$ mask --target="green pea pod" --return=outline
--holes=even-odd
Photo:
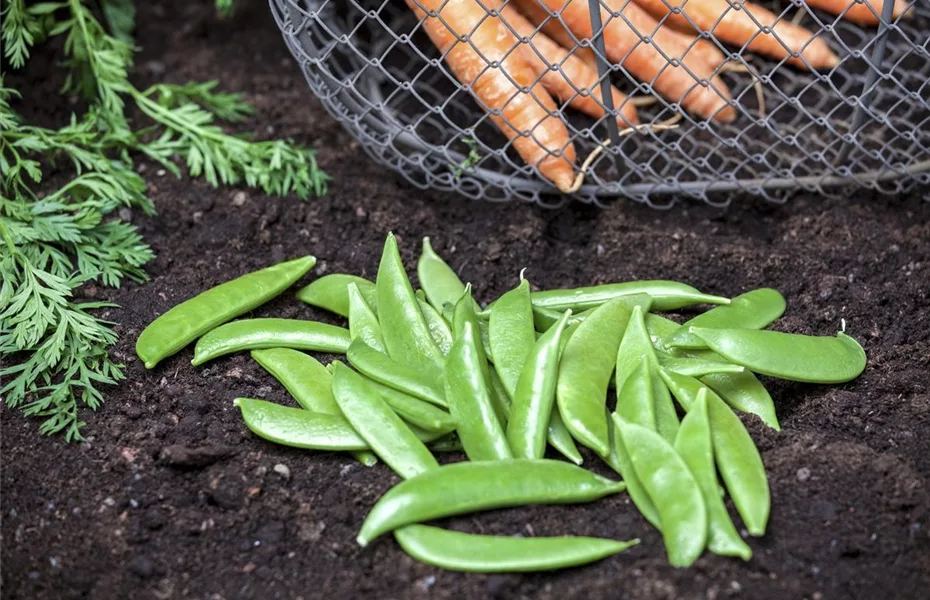
[[[631,309],[622,297],[602,304],[581,323],[565,346],[559,365],[556,397],[560,416],[575,439],[601,456],[607,456],[610,451],[606,413],[605,413],[607,389],[616,364],[616,358],[623,335],[631,315]]]
[[[707,405],[707,389],[702,389],[695,398],[691,409],[682,421],[674,447],[691,471],[699,485],[707,508],[708,522],[708,548],[717,555],[736,556],[748,561],[753,553],[750,548],[743,540],[732,523],[720,494],[714,462],[710,421]]]
[[[433,369],[437,374],[441,372],[444,356],[433,338],[402,263],[396,240],[393,234],[389,234],[385,242],[376,282],[378,302],[378,315],[384,341],[390,357],[396,361],[413,369]]]
[[[537,459],[543,456],[555,398],[555,391],[558,371],[561,336],[571,312],[569,309],[560,321],[541,336],[523,368],[512,398],[511,413],[507,428],[507,438],[514,455],[520,458]]]
[[[690,356],[675,356],[664,354],[658,354],[659,365],[674,372],[695,377],[701,377],[712,374],[739,374],[745,372],[744,367],[720,360],[714,360]]]
[[[656,431],[671,444],[675,440],[679,423],[676,410],[668,390],[658,374],[658,360],[645,324],[644,312],[641,306],[634,306],[627,326],[618,350],[616,368],[616,389],[618,393],[623,389],[625,381],[636,367],[641,363],[642,357],[646,357],[651,381]]]
[[[405,421],[409,424],[431,433],[447,434],[455,430],[456,422],[449,413],[428,402],[416,398],[366,377],[366,381],[378,391],[385,402]]]
[[[418,289],[416,296],[420,309],[426,321],[430,334],[443,355],[447,355],[451,347],[453,340],[453,336],[449,324],[436,309],[423,298],[421,298],[421,293]]]
[[[630,461],[641,483],[653,502],[659,516],[668,559],[671,565],[678,567],[689,567],[701,554],[707,542],[708,531],[707,512],[700,487],[686,464],[671,445],[657,433],[649,429],[614,417],[618,432],[629,454]]]
[[[422,525],[410,525],[394,531],[395,539],[406,553],[424,563],[450,570],[485,573],[528,572],[559,569],[588,564],[618,553],[638,544],[638,539],[625,542],[599,538],[567,536],[551,537],[519,537],[470,534]]]
[[[455,271],[433,250],[429,237],[424,237],[421,254],[418,261],[417,270],[419,282],[432,306],[441,311],[446,304],[455,304],[465,291],[465,286]]]
[[[492,400],[494,401],[495,411],[501,424],[505,429],[509,421],[511,409],[511,400],[497,372],[493,369],[489,369],[489,379],[491,384]]]
[[[741,373],[725,373],[709,374],[701,377],[700,381],[709,387],[721,397],[728,405],[737,410],[756,415],[767,425],[776,431],[780,431],[780,425],[775,410],[774,403],[770,394],[754,374],[748,370]]]
[[[495,387],[491,377],[493,370],[489,365],[485,341],[480,338],[483,321],[478,318],[476,310],[477,304],[471,296],[471,285],[467,284],[463,294],[455,303],[451,317],[451,322],[453,326],[453,338],[460,339],[463,335],[465,325],[470,323],[479,338],[479,343],[476,348],[478,364],[486,386],[490,394],[495,414],[499,423],[505,427],[509,414],[509,397],[500,397],[501,390]]]
[[[662,370],[661,375],[684,409],[689,412],[697,395],[702,389],[706,389],[709,416],[716,464],[734,504],[750,534],[761,537],[764,533],[770,512],[770,494],[766,475],[760,454],[744,425],[728,406],[711,390],[697,379]]]
[[[543,332],[559,321],[564,313],[555,309],[551,309],[533,306],[534,326],[537,332]],[[570,318],[568,324],[571,325],[580,323],[599,307],[595,307],[577,314],[573,314]]]
[[[729,305],[719,306],[695,317],[686,322],[665,339],[665,344],[670,347],[693,348],[706,348],[705,342],[689,332],[690,327],[715,328],[763,329],[783,315],[786,307],[785,299],[778,291],[770,288],[762,288],[745,293],[732,299]]]
[[[727,298],[705,294],[693,287],[679,282],[661,280],[647,281],[617,283],[570,289],[562,289],[534,292],[531,297],[534,306],[559,310],[571,309],[578,312],[597,306],[615,298],[635,294],[646,294],[652,297],[652,309],[658,311],[669,311],[696,304],[714,304],[723,305],[731,303]]]
[[[344,317],[349,317],[349,305],[348,286],[354,282],[364,298],[373,311],[377,312],[377,294],[375,284],[369,280],[354,275],[338,273],[334,273],[320,277],[298,291],[297,298],[307,304],[324,309]]]
[[[280,347],[319,352],[345,354],[351,341],[350,331],[344,328],[319,322],[291,319],[265,318],[239,320],[224,324],[212,330],[199,339],[195,347],[192,365],[197,366],[220,356],[239,351]]]
[[[866,367],[866,355],[861,345],[853,338],[841,332],[835,336],[811,336],[766,330],[761,331],[741,329],[713,329],[692,327],[689,331],[706,343],[710,349],[729,361],[741,365],[754,372],[788,380],[811,383],[841,383],[857,378]]]
[[[281,293],[297,281],[315,265],[316,259],[311,255],[302,258],[280,263],[221,284],[175,306],[157,318],[144,329],[137,339],[135,350],[147,369],[153,368],[162,360],[174,354],[208,331],[263,304]]]
[[[458,437],[455,433],[450,433],[436,440],[428,445],[431,451],[436,452],[462,452],[464,449]]]
[[[530,284],[524,278],[516,288],[507,292],[499,298],[490,314],[488,334],[491,353],[495,368],[509,396],[513,397],[523,367],[532,353],[536,343],[532,306],[530,302]]]
[[[349,305],[349,329],[352,340],[359,338],[370,347],[380,352],[386,352],[379,322],[377,317],[362,295],[356,283],[350,283],[348,287]]]
[[[443,407],[447,404],[441,384],[432,377],[433,371],[429,370],[425,371],[412,369],[369,347],[360,340],[355,340],[349,347],[346,354],[349,361],[358,371],[371,379],[412,396]]]
[[[655,406],[651,371],[648,357],[644,355],[640,363],[623,383],[623,387],[618,394],[618,398],[616,406],[616,414],[624,420],[656,431]]]
[[[566,462],[546,459],[533,460],[510,459],[497,461],[463,462],[446,465],[400,483],[389,490],[380,498],[366,518],[357,537],[358,544],[365,546],[379,536],[403,526],[473,512],[531,504],[572,504],[590,502],[625,490],[625,484],[612,481]]]
[[[340,408],[351,425],[368,444],[374,453],[402,478],[410,478],[439,467],[435,457],[410,428],[393,411],[374,388],[360,375],[341,363],[337,362],[333,376],[333,393]]]
[[[246,398],[238,398],[233,402],[240,410],[247,427],[254,433],[263,439],[286,446],[307,449],[331,451],[363,451],[369,449],[369,445],[356,431],[343,415],[330,415],[282,405],[262,400]],[[424,441],[432,441],[442,436],[440,434],[423,432],[415,429],[415,434]]]
[[[677,331],[680,325],[670,319],[654,313],[648,313],[644,318],[647,331],[654,347],[658,351],[667,352],[671,351],[665,345],[664,340],[670,335]]]
[[[547,431],[547,438],[548,444],[573,463],[580,466],[583,462],[583,457],[579,452],[571,433],[561,417],[558,410],[552,410],[550,421]]]
[[[658,530],[661,531],[661,523],[655,506],[636,474],[630,461],[629,454],[620,436],[616,432],[616,427],[613,418],[608,421],[611,446],[611,453],[603,459],[611,468],[623,478],[628,495],[643,517]]]
[[[331,388],[332,376],[328,369],[314,358],[302,352],[285,347],[251,351],[251,357],[280,382],[301,407],[307,410],[332,415],[341,416],[341,412],[332,394]],[[353,455],[358,461],[367,466],[373,466],[378,460],[371,452],[354,452]]]
[[[504,429],[497,417],[488,387],[488,380],[483,372],[487,370],[486,361],[482,362],[483,357],[474,327],[471,322],[465,322],[461,336],[454,343],[447,360],[445,371],[445,392],[451,414],[457,424],[457,431],[468,458],[473,461],[507,459],[513,456],[507,441]]]

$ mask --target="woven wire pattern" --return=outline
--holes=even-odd
[[[883,19],[880,27],[862,27],[807,6],[802,0],[759,1],[785,21],[800,17],[800,24],[818,34],[841,57],[839,66],[825,71],[806,71],[714,41],[730,60],[752,72],[720,72],[731,92],[739,118],[728,124],[687,115],[665,99],[638,110],[642,123],[658,123],[682,114],[676,130],[640,132],[613,140],[595,159],[574,199],[605,205],[617,197],[627,197],[661,209],[672,205],[677,197],[688,196],[725,207],[734,196],[749,193],[782,203],[793,190],[836,193],[851,186],[898,194],[930,181],[930,1],[911,0],[906,19]],[[347,128],[373,160],[393,168],[417,187],[453,191],[475,199],[507,201],[517,198],[553,207],[569,200],[519,157],[465,85],[458,82],[405,3],[395,0],[270,0],[272,13],[311,88],[331,115]],[[559,108],[581,161],[609,137],[609,118],[593,119],[568,108]],[[630,96],[652,96],[653,89],[599,55],[601,74]],[[594,48],[604,38],[595,31]]]

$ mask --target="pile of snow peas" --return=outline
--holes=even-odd
[[[217,286],[175,307],[151,323],[138,338],[136,350],[148,369],[196,340],[193,365],[245,350],[289,391],[299,408],[248,398],[235,399],[247,427],[258,436],[283,445],[314,450],[347,452],[365,466],[383,462],[403,479],[374,505],[357,537],[363,547],[387,532],[414,558],[448,569],[485,572],[530,571],[582,565],[618,553],[639,542],[582,537],[513,537],[469,534],[422,524],[450,516],[511,506],[591,502],[626,490],[640,514],[662,533],[670,564],[688,567],[705,551],[749,560],[752,553],[723,502],[727,494],[750,536],[764,535],[770,511],[770,495],[762,458],[737,412],[756,416],[772,429],[779,429],[773,400],[755,374],[803,382],[838,383],[856,378],[867,365],[863,347],[842,331],[833,336],[807,336],[764,329],[784,314],[785,300],[775,289],[757,289],[729,300],[674,281],[640,281],[534,292],[526,279],[484,308],[426,238],[416,269],[421,290],[414,289],[403,266],[395,236],[388,234],[375,281],[347,274],[328,274],[298,291],[299,300],[345,317],[349,327],[293,319],[234,319],[283,292],[315,266],[313,256],[281,263]],[[616,482],[584,469],[580,445],[623,477]],[[714,305],[681,324],[658,313],[696,305]],[[436,454],[461,451],[469,460],[440,466]],[[306,351],[346,356],[324,365]],[[544,458],[549,447],[568,461]]]

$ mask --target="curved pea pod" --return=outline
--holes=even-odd
[[[749,533],[755,536],[763,536],[770,513],[770,494],[766,475],[760,454],[744,425],[728,406],[711,390],[697,379],[662,370],[661,374],[670,389],[685,410],[690,411],[696,396],[702,389],[706,390],[709,417],[716,464],[728,491]]]
[[[583,462],[583,458],[579,451],[569,430],[559,414],[559,410],[552,410],[550,421],[547,431],[547,438],[548,444],[573,463],[580,466]]]
[[[403,478],[409,478],[439,467],[436,459],[425,445],[407,425],[393,411],[380,396],[377,389],[367,383],[364,378],[341,363],[336,362],[333,377],[333,394],[346,419],[367,443],[375,454]]]
[[[611,446],[611,453],[604,458],[605,463],[621,476],[626,486],[626,490],[632,501],[644,518],[658,530],[661,531],[661,523],[654,504],[637,476],[622,440],[616,432],[616,428],[613,417],[608,421]]]
[[[713,452],[711,430],[707,405],[706,390],[702,389],[695,398],[691,409],[682,421],[674,447],[691,471],[700,487],[707,510],[708,522],[708,548],[717,555],[736,556],[748,561],[752,554],[750,547],[742,539],[731,521],[719,491]]]
[[[840,331],[836,336],[811,336],[766,330],[761,331],[741,329],[713,329],[692,327],[688,330],[706,343],[709,348],[721,356],[754,372],[783,379],[811,383],[842,383],[856,378],[864,371],[866,364],[866,355],[861,345],[853,338]]]
[[[458,437],[455,433],[450,433],[432,442],[428,446],[432,452],[462,452],[464,449]]]
[[[349,347],[346,354],[349,361],[358,371],[371,379],[412,396],[443,407],[447,404],[441,384],[431,376],[434,372],[412,369],[371,348],[360,340],[355,340]]]
[[[668,442],[655,432],[639,425],[627,423],[614,415],[618,432],[629,454],[630,461],[643,487],[651,499],[658,513],[669,562],[676,567],[689,567],[701,554],[707,542],[708,529],[707,511],[699,485],[685,462]]]
[[[234,321],[212,330],[199,339],[195,347],[192,365],[197,366],[220,356],[239,351],[280,347],[319,352],[345,354],[351,341],[350,331],[344,328],[319,322],[291,319],[265,318],[257,318]]]
[[[786,307],[785,299],[777,290],[769,288],[760,288],[733,298],[730,304],[716,307],[697,316],[686,322],[664,340],[668,347],[701,348],[707,347],[705,342],[689,332],[690,327],[714,328],[763,329],[783,315]]]
[[[669,311],[696,304],[729,304],[730,300],[723,297],[705,294],[690,285],[672,281],[660,280],[643,280],[570,289],[560,289],[535,292],[531,295],[533,306],[561,310],[569,309],[580,312],[616,298],[636,294],[648,294],[652,299],[652,309],[658,311]]]
[[[331,392],[332,376],[328,369],[314,358],[302,352],[286,348],[272,348],[251,351],[251,357],[280,382],[301,407],[307,410],[332,415],[343,416]],[[367,466],[372,466],[377,462],[377,458],[369,452],[354,452],[353,455],[358,461]]]
[[[606,399],[608,386],[616,364],[616,357],[623,335],[632,313],[630,307],[620,298],[605,303],[592,312],[578,327],[563,349],[558,369],[558,380],[556,394],[559,414],[574,438],[601,456],[606,456],[610,451],[606,412]]]
[[[483,573],[528,572],[566,568],[592,563],[625,550],[639,543],[638,539],[625,542],[599,538],[567,536],[551,537],[521,537],[478,535],[421,525],[410,525],[394,531],[395,539],[406,553],[424,563],[450,570]]]
[[[361,293],[356,283],[350,283],[348,287],[349,309],[348,317],[351,340],[360,339],[370,347],[380,352],[386,352],[378,318]]]
[[[247,427],[254,433],[263,439],[286,446],[307,449],[331,451],[361,451],[369,449],[369,445],[356,431],[344,416],[319,413],[256,399],[238,398],[233,402],[240,410]],[[415,434],[425,441],[432,441],[442,436],[416,430]]]
[[[443,355],[447,355],[454,339],[449,324],[435,308],[431,304],[427,302],[421,291],[417,290],[416,295],[419,306],[426,322],[431,336]]]
[[[643,307],[634,306],[617,354],[616,373],[616,389],[618,393],[623,389],[626,380],[637,366],[641,364],[642,358],[646,356],[651,385],[656,429],[670,444],[674,441],[679,424],[676,410],[668,390],[658,374],[658,360],[645,324]]]
[[[522,369],[535,347],[536,341],[529,282],[524,278],[516,288],[505,293],[496,301],[489,317],[488,337],[494,367],[510,397],[513,397]]]
[[[667,352],[670,350],[665,345],[664,340],[670,335],[677,331],[680,326],[678,323],[661,315],[650,313],[645,315],[644,319],[647,331],[654,348],[658,351]]]
[[[441,311],[446,304],[455,304],[465,291],[465,286],[457,274],[433,249],[429,237],[423,237],[422,248],[417,267],[417,272],[419,281],[429,302],[436,310]]]
[[[680,374],[696,377],[702,377],[706,375],[717,374],[738,374],[746,372],[744,367],[720,360],[715,360],[691,356],[675,356],[658,354],[659,366]]]
[[[513,456],[503,428],[496,414],[485,374],[487,361],[482,364],[477,337],[472,323],[466,322],[463,327],[462,335],[454,343],[447,360],[445,371],[445,392],[451,415],[457,423],[457,432],[469,459],[473,461],[507,459]]]
[[[315,265],[316,260],[312,255],[278,264],[247,274],[219,285],[177,305],[158,317],[143,330],[136,342],[135,350],[147,369],[153,368],[162,360],[174,354],[202,335],[218,326],[259,306],[278,295],[298,280]]]
[[[623,482],[615,482],[563,461],[547,460],[510,459],[498,461],[463,462],[446,465],[400,483],[392,488],[380,498],[366,518],[357,538],[358,543],[363,546],[379,536],[403,526],[466,513],[530,504],[568,504],[590,502],[625,490]]]
[[[656,431],[655,407],[652,380],[648,356],[643,356],[640,363],[626,379],[623,384],[623,388],[619,391],[615,413],[625,421],[637,424]]]
[[[543,456],[553,408],[558,371],[561,337],[571,311],[567,311],[562,319],[539,338],[532,353],[527,359],[522,371],[512,398],[510,419],[507,426],[507,438],[514,456],[527,459],[539,458]]]
[[[700,377],[700,381],[709,387],[721,397],[728,405],[737,410],[758,416],[765,424],[775,430],[780,432],[780,426],[771,396],[764,386],[753,373],[747,370],[740,373],[722,373],[710,374]]]
[[[421,400],[382,384],[369,378],[366,378],[367,383],[377,389],[381,397],[391,408],[395,413],[412,426],[431,433],[446,434],[455,430],[456,422],[449,413],[428,402]]]
[[[564,313],[554,309],[533,306],[534,327],[537,332],[543,332],[559,321]],[[578,324],[585,320],[589,315],[595,311],[598,307],[594,307],[577,314],[574,314],[569,318],[568,325]]]
[[[298,291],[296,297],[305,303],[334,313],[344,317],[348,317],[350,308],[348,290],[350,284],[355,283],[364,298],[373,311],[377,311],[377,294],[375,284],[369,280],[355,275],[335,273],[320,277]]]
[[[392,359],[413,369],[433,369],[437,374],[441,372],[444,356],[433,338],[404,268],[399,252],[396,239],[392,233],[386,238],[376,281],[378,316],[387,353]]]

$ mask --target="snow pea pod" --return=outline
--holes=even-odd
[[[697,379],[662,370],[661,374],[678,401],[686,411],[690,411],[697,394],[705,388],[716,464],[736,508],[751,535],[760,536],[764,534],[770,511],[770,493],[763,463],[760,454],[746,428],[732,410],[711,390]]]
[[[328,369],[314,358],[302,352],[286,348],[270,348],[272,349],[254,350],[249,355],[281,383],[303,409],[310,411],[332,415],[343,416],[331,392],[332,376]],[[367,466],[372,466],[377,463],[377,457],[369,452],[354,452],[353,455],[358,461]]]
[[[437,374],[441,372],[444,356],[433,338],[402,263],[396,239],[393,234],[389,234],[385,242],[376,280],[378,315],[388,356],[400,363],[414,369],[433,369]]]
[[[377,389],[368,384],[364,378],[340,362],[336,362],[333,377],[333,394],[346,419],[371,448],[374,453],[402,478],[409,478],[439,467],[435,457],[416,435],[393,411],[380,396]]]
[[[339,273],[332,273],[319,278],[299,290],[296,295],[298,299],[307,304],[324,309],[344,317],[349,317],[349,306],[348,285],[354,282],[364,298],[373,311],[377,312],[377,294],[375,284],[369,280],[355,275]]]
[[[548,444],[573,463],[580,466],[583,462],[583,458],[579,452],[571,434],[560,415],[558,410],[552,410],[550,421],[547,431],[547,438]]]
[[[197,366],[220,356],[239,351],[280,347],[319,352],[345,354],[351,341],[350,331],[344,328],[319,322],[293,319],[265,318],[239,320],[224,324],[212,330],[199,339],[195,347],[192,365]]]
[[[495,415],[500,424],[505,428],[509,415],[510,399],[499,385],[499,377],[496,382],[491,375],[497,376],[489,365],[485,342],[481,335],[483,321],[477,315],[477,304],[471,295],[471,285],[467,284],[462,296],[458,299],[453,307],[451,317],[454,339],[463,337],[465,324],[470,324],[478,337],[477,354],[476,359],[487,389],[490,394]]]
[[[356,283],[350,283],[348,287],[349,307],[348,317],[350,333],[352,340],[359,338],[370,347],[380,352],[386,352],[379,322],[376,315],[362,295]]]
[[[382,384],[372,379],[366,377],[366,381],[378,391],[383,400],[406,422],[425,431],[433,433],[446,434],[455,430],[457,424],[450,414],[434,405]]]
[[[516,288],[505,293],[495,303],[494,310],[490,312],[488,334],[491,356],[494,366],[509,396],[513,397],[523,367],[535,347],[536,341],[532,306],[530,302],[530,284],[524,278]]]
[[[313,255],[302,258],[280,263],[223,283],[177,305],[158,317],[143,330],[136,342],[135,350],[147,369],[153,368],[162,360],[174,354],[208,331],[263,304],[281,293],[308,272],[317,263]]]
[[[780,431],[780,425],[775,410],[774,403],[770,394],[754,374],[747,370],[741,373],[724,373],[710,374],[700,377],[700,381],[709,387],[721,397],[728,405],[737,410],[756,415],[767,425],[776,431]]]
[[[574,438],[601,456],[606,456],[610,451],[605,409],[608,386],[616,364],[616,358],[624,332],[632,314],[631,308],[621,297],[601,305],[580,324],[564,348],[559,365],[556,395],[559,414]]]
[[[499,461],[463,462],[442,466],[400,483],[389,490],[379,499],[366,518],[357,537],[358,544],[364,546],[379,536],[403,526],[466,513],[530,504],[565,504],[591,502],[611,494],[619,493],[625,489],[623,482],[615,482],[563,461],[547,460],[508,459]]]
[[[444,436],[429,444],[428,446],[432,452],[460,452],[464,450],[462,445],[457,435],[453,433]]]
[[[699,378],[711,374],[739,374],[745,372],[744,367],[728,362],[693,356],[676,356],[665,354],[658,354],[659,365],[674,372]]]
[[[672,281],[660,280],[645,280],[570,289],[560,289],[535,292],[531,295],[532,302],[535,306],[560,310],[570,309],[580,312],[618,297],[636,294],[648,294],[652,299],[652,309],[658,311],[669,311],[696,304],[729,304],[730,300],[723,297],[705,294],[690,285]]]
[[[857,378],[866,367],[866,355],[861,345],[853,338],[840,331],[836,336],[811,336],[766,330],[761,331],[741,329],[715,329],[692,327],[689,331],[707,343],[708,347],[726,359],[757,373],[794,381],[813,383],[841,383]]]
[[[469,460],[475,461],[507,459],[513,457],[504,430],[496,414],[488,385],[487,364],[483,357],[473,323],[465,321],[461,334],[453,345],[447,359],[445,370],[445,393],[451,414],[457,425],[456,429]]]
[[[431,304],[427,302],[421,290],[417,290],[416,295],[419,306],[426,322],[431,336],[443,355],[447,355],[454,339],[449,324],[435,308]]]
[[[540,337],[536,344],[532,354],[528,357],[522,371],[512,398],[511,413],[506,432],[511,449],[516,457],[530,459],[542,457],[545,450],[547,435],[553,408],[558,371],[561,336],[571,312],[567,310],[561,320]]]
[[[626,421],[637,424],[656,431],[656,420],[653,387],[653,378],[651,372],[648,356],[642,356],[640,362],[626,379],[623,384],[623,388],[619,391],[616,407],[616,414]]]
[[[618,553],[638,544],[639,539],[623,542],[600,538],[568,536],[550,537],[520,537],[481,535],[471,534],[422,525],[410,525],[394,531],[395,539],[406,553],[424,563],[450,570],[483,573],[528,572],[558,569],[588,564]]]
[[[637,476],[630,460],[628,452],[621,438],[617,433],[614,419],[610,418],[608,422],[611,445],[611,453],[603,459],[608,465],[623,478],[628,495],[644,518],[658,530],[661,531],[661,523],[656,509],[651,499]]]
[[[359,372],[376,381],[412,396],[443,407],[447,406],[442,387],[439,381],[432,377],[434,371],[428,370],[424,371],[412,369],[369,347],[360,340],[355,340],[349,347],[346,354],[349,361]]]
[[[674,404],[668,391],[658,374],[658,360],[645,324],[644,312],[641,306],[634,306],[617,354],[616,373],[616,389],[618,394],[623,388],[626,379],[641,362],[644,356],[647,360],[651,383],[656,429],[670,444],[674,441],[679,423]]]
[[[254,433],[266,440],[286,446],[306,449],[336,451],[361,451],[369,449],[369,445],[356,431],[344,416],[319,413],[256,399],[238,398],[233,402],[240,410],[247,427]],[[432,441],[439,438],[441,434],[423,432],[415,429],[415,434],[424,441]]]
[[[783,315],[786,307],[785,299],[777,290],[769,288],[760,288],[733,298],[730,304],[716,307],[697,316],[684,323],[673,333],[665,339],[665,344],[670,347],[695,348],[706,348],[706,343],[689,332],[690,327],[716,328],[763,329]]]
[[[658,513],[669,563],[677,567],[689,567],[701,554],[707,542],[708,527],[707,511],[699,485],[685,462],[662,436],[647,428],[614,417],[618,432],[629,454],[630,461],[641,483],[651,499]]]
[[[543,332],[559,321],[564,313],[557,310],[533,306],[534,327],[537,332]],[[592,313],[599,307],[594,307],[577,314],[574,314],[569,318],[568,325],[579,324]]]
[[[446,304],[455,304],[465,291],[465,286],[457,274],[433,249],[429,237],[423,237],[421,253],[417,265],[418,279],[430,304],[437,310],[441,311]]]
[[[668,352],[671,350],[665,346],[664,341],[667,337],[676,331],[681,326],[676,322],[661,315],[653,313],[648,313],[644,318],[647,331],[654,347],[657,351]]]
[[[731,521],[719,491],[713,452],[711,430],[707,405],[707,389],[701,389],[696,396],[691,409],[682,421],[674,447],[691,471],[700,487],[707,510],[708,522],[708,548],[717,555],[738,556],[748,561],[753,553],[750,548],[742,539]]]

